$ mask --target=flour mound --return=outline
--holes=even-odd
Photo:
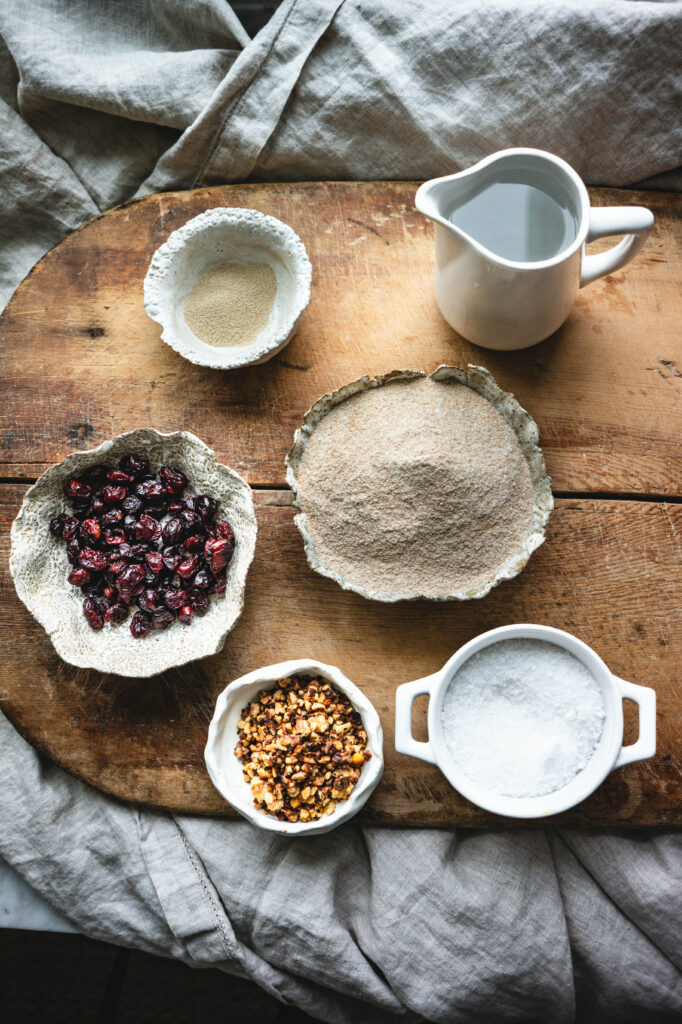
[[[477,596],[493,585],[499,572],[519,555],[536,525],[534,483],[528,461],[514,428],[494,405],[468,384],[422,376],[396,377],[378,386],[359,391],[331,406],[306,439],[296,470],[296,495],[320,571],[339,579],[347,587],[388,601],[413,596],[441,599],[454,596]]]

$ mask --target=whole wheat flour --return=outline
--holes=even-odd
[[[513,429],[488,401],[467,385],[420,378],[394,381],[377,388],[362,391],[332,408],[309,436],[297,473],[298,503],[322,566],[339,574],[350,586],[391,595],[417,594],[436,599],[485,585],[510,558],[517,554],[530,528],[534,498],[530,471]]]

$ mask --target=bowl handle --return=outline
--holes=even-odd
[[[427,677],[414,681],[401,684],[396,691],[395,742],[396,751],[437,765],[437,760],[429,741],[425,742],[416,741],[413,737],[411,719],[413,702],[416,697],[423,694],[431,695],[434,687],[440,678],[440,672]]]
[[[619,689],[622,698],[631,700],[638,704],[639,712],[639,737],[635,743],[621,748],[615,763],[614,768],[633,762],[653,757],[656,752],[656,695],[653,689],[631,683],[614,676],[614,681]]]

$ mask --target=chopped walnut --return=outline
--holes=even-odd
[[[307,676],[294,676],[277,681],[272,690],[261,690],[251,703],[243,708],[237,727],[238,737],[235,753],[242,763],[245,781],[249,782],[255,806],[288,822],[312,821],[334,811],[338,802],[347,800],[360,777],[361,767],[371,756],[360,714],[354,709],[348,698],[327,681]]]

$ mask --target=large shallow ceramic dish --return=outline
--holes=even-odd
[[[250,486],[235,472],[217,462],[214,452],[189,432],[162,434],[148,427],[122,434],[95,449],[71,454],[61,463],[52,467],[28,490],[11,530],[10,570],[19,597],[48,634],[58,654],[69,664],[132,677],[146,677],[220,651],[242,611],[246,578],[255,550],[257,527]],[[100,632],[93,631],[82,614],[82,593],[67,582],[69,567],[64,543],[49,534],[49,520],[70,507],[64,495],[64,482],[100,462],[116,463],[123,454],[139,451],[156,468],[165,464],[178,465],[189,477],[188,493],[210,493],[218,500],[220,512],[233,526],[236,542],[234,555],[228,568],[226,594],[212,596],[206,616],[195,618],[188,626],[175,621],[168,629],[137,640],[130,634],[129,621],[116,626],[107,624]]]
[[[383,734],[378,714],[363,692],[336,668],[312,659],[298,659],[280,663],[256,670],[232,682],[218,697],[205,748],[205,761],[212,782],[224,798],[253,825],[269,831],[295,836],[325,833],[351,818],[363,806],[378,783],[383,772]],[[238,739],[237,726],[243,708],[263,689],[268,689],[279,680],[295,674],[323,677],[347,696],[360,715],[367,735],[367,746],[373,756],[364,765],[358,782],[347,800],[338,802],[333,813],[311,822],[286,822],[257,808],[254,804],[249,784],[244,780],[242,765],[234,751]]]
[[[517,575],[524,567],[533,551],[543,543],[546,525],[553,508],[551,481],[546,471],[543,453],[539,446],[539,431],[533,419],[512,394],[503,392],[486,369],[472,365],[465,369],[442,365],[430,374],[414,370],[397,370],[372,378],[364,376],[320,398],[304,416],[303,426],[296,431],[293,445],[286,457],[287,481],[293,492],[295,505],[300,511],[294,520],[303,539],[307,561],[313,570],[336,581],[343,588],[358,593],[367,598],[389,603],[402,600],[413,600],[425,597],[435,600],[464,600],[484,597],[496,585]],[[481,584],[463,588],[455,586],[445,595],[434,597],[415,590],[396,593],[351,582],[340,572],[326,564],[317,550],[299,488],[298,473],[309,440],[319,423],[337,406],[361,392],[383,387],[397,381],[409,381],[427,377],[438,382],[452,382],[468,386],[488,401],[500,414],[515,434],[529,471],[533,492],[533,506],[529,526],[523,543],[495,572]]]
[[[148,316],[162,326],[162,340],[185,358],[196,364],[219,369],[228,369],[265,362],[271,358],[291,340],[310,298],[312,268],[302,241],[288,225],[275,218],[250,209],[219,207],[204,212],[174,231],[154,254],[144,281],[144,307]],[[184,316],[184,306],[198,279],[209,269],[227,262],[248,263],[267,263],[275,273],[277,289],[273,307],[268,323],[254,340],[242,345],[212,346],[198,338],[189,327]]]

